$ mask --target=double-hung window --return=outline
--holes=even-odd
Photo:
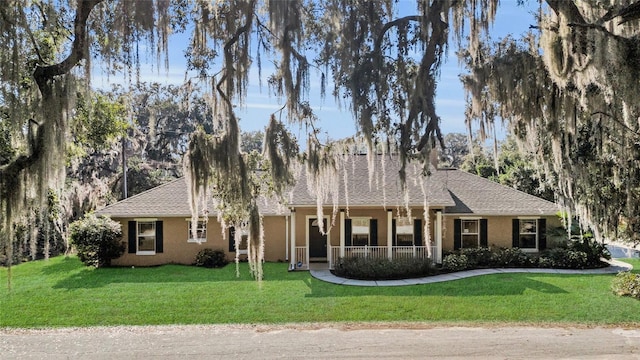
[[[396,246],[414,246],[414,228],[413,219],[409,217],[400,217],[396,219]]]
[[[479,224],[479,220],[462,220],[461,223],[462,232],[461,237],[461,248],[475,248],[479,247],[480,239]]]
[[[192,242],[201,243],[207,241],[207,220],[198,220],[196,225],[195,234],[194,238],[193,224],[194,225],[190,218],[188,221],[188,242]]]
[[[519,242],[518,247],[524,250],[533,250],[537,249],[538,245],[538,232],[537,219],[519,219]]]
[[[369,245],[370,241],[370,218],[352,218],[351,221],[352,227],[351,231],[352,241],[352,246],[364,246]]]
[[[156,253],[156,221],[137,221],[137,249],[136,254],[141,255],[152,255]]]

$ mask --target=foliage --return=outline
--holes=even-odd
[[[545,267],[564,268],[574,269],[595,268],[609,265],[600,259],[611,259],[611,255],[605,245],[598,242],[590,236],[573,237],[560,247],[548,250],[542,253],[540,258],[541,266]]]
[[[446,271],[462,271],[470,268],[468,257],[466,255],[456,254],[449,254],[444,257],[442,264],[442,269]]]
[[[336,276],[347,278],[365,280],[385,280],[402,279],[427,276],[433,271],[431,261],[411,258],[390,260],[386,258],[347,257],[338,259],[335,265],[333,272]]]
[[[206,248],[199,251],[196,256],[194,264],[196,266],[204,267],[209,268],[220,268],[226,266],[228,263],[224,250],[218,249]]]
[[[490,248],[477,247],[479,248],[464,248],[459,251],[460,255],[466,255],[468,262],[468,267],[472,268],[479,267],[491,266],[493,253]]]
[[[99,268],[111,265],[111,260],[119,257],[125,252],[125,244],[122,240],[121,224],[104,216],[98,217],[92,214],[88,214],[82,219],[75,222],[70,225],[70,238],[77,251],[79,259],[86,265]]]
[[[469,136],[461,133],[449,133],[444,136],[444,148],[439,153],[439,165],[446,168],[461,168],[465,158],[469,153]]]
[[[491,261],[491,266],[496,267],[532,267],[536,265],[536,259],[522,251],[521,249],[517,248],[499,248],[493,251]]]
[[[619,296],[628,296],[640,300],[640,275],[636,273],[626,272],[620,272],[615,277],[612,282],[611,288],[614,293]]]
[[[638,59],[640,49],[637,42],[640,17],[636,3],[623,2],[563,1],[547,1],[539,13],[538,26],[521,40],[506,38],[496,43],[488,42],[478,47],[470,47],[464,57],[471,73],[462,80],[470,98],[469,117],[481,122],[481,129],[492,129],[496,118],[506,119],[520,146],[532,155],[537,167],[545,175],[539,179],[553,186],[562,205],[578,215],[583,227],[590,227],[598,240],[619,238],[619,231],[628,239],[637,238],[640,231],[639,163],[640,159],[640,125],[637,120],[640,115],[637,78],[640,71]]]

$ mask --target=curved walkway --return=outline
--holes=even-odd
[[[310,272],[313,277],[319,280],[335,284],[355,286],[400,286],[426,284],[456,280],[466,278],[483,275],[507,273],[537,273],[560,274],[615,274],[619,272],[631,270],[633,266],[625,262],[614,260],[609,260],[610,266],[605,268],[578,270],[535,268],[502,268],[480,269],[450,273],[419,278],[396,280],[387,280],[373,281],[349,279],[340,277],[334,275],[327,269],[311,269]]]

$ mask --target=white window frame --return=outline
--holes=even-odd
[[[395,233],[396,237],[396,246],[415,246],[414,222],[415,218],[413,217],[395,217],[396,229]],[[399,236],[403,235],[411,235],[411,245],[400,245],[400,241]],[[407,232],[400,229],[406,229],[407,227],[411,231]],[[406,223],[408,219],[408,225]]]
[[[157,234],[156,223],[157,219],[135,219],[136,223],[136,255],[156,255],[156,250]],[[140,242],[141,238],[153,238],[153,250],[140,250]],[[151,224],[153,229],[152,234],[148,233],[140,233],[140,229],[142,224]]]
[[[187,228],[188,232],[187,237],[187,243],[202,243],[207,241],[207,227],[208,219],[198,219],[196,233],[204,233],[204,237],[192,238],[192,223],[191,219],[186,219],[188,223],[188,227]]]
[[[351,217],[351,242],[352,246],[369,246],[371,241],[370,231],[371,227],[370,223],[371,217]],[[361,236],[366,234],[366,245],[355,245],[356,237]],[[366,227],[366,231],[364,230]]]
[[[235,249],[238,254],[240,255],[244,255],[248,254],[248,240],[249,232],[247,228],[244,227],[240,229],[240,244],[241,246],[244,240],[246,247],[245,249]],[[234,244],[234,249],[235,247],[235,243]],[[234,241],[235,242],[235,238]]]
[[[518,240],[518,247],[524,252],[537,252],[539,247],[539,221],[538,223],[539,218],[529,218],[524,217],[518,218],[519,224],[518,231],[519,229]],[[535,247],[530,247],[526,248],[520,247],[521,243],[521,238],[523,235],[527,236],[531,235],[535,235]],[[522,222],[533,222],[535,227],[535,232],[523,232],[524,227]]]
[[[461,218],[461,229],[460,248],[471,248],[473,247],[465,246],[465,236],[470,237],[475,236],[476,238],[474,249],[480,247],[480,218]],[[476,232],[465,231],[465,222],[474,222],[476,225]]]

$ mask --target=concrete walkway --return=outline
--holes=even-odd
[[[426,284],[456,280],[466,278],[483,275],[507,273],[523,273],[572,274],[615,274],[622,271],[627,271],[633,268],[630,264],[615,260],[609,260],[610,266],[606,268],[578,270],[556,269],[532,268],[504,268],[478,269],[425,277],[399,280],[391,280],[371,281],[350,279],[339,277],[334,275],[327,269],[311,269],[310,272],[313,277],[326,282],[343,285],[360,286],[400,286]]]

